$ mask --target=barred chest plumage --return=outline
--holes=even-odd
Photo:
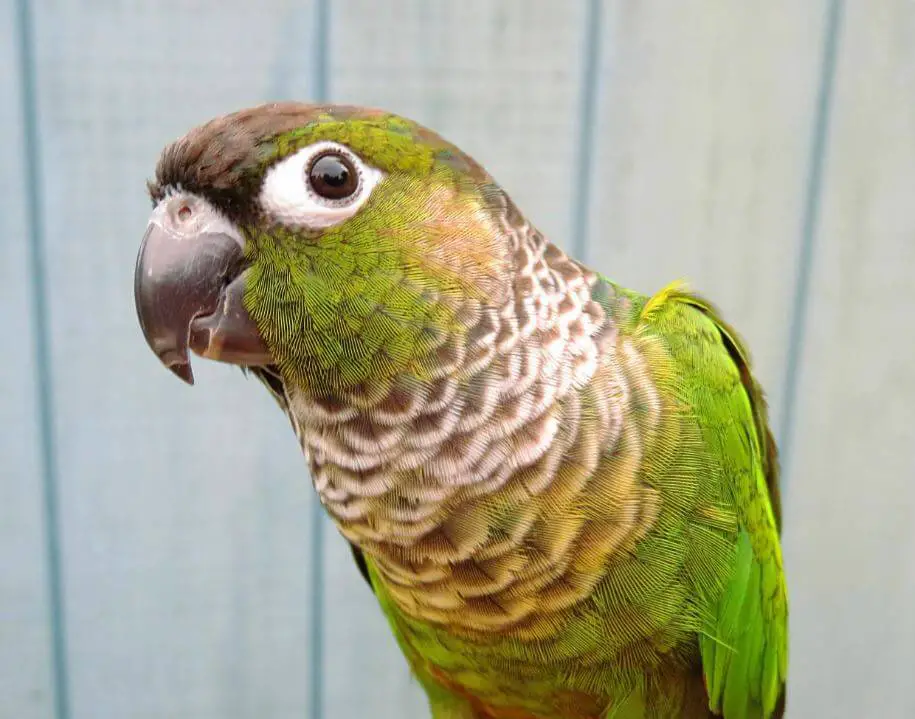
[[[574,510],[574,503],[605,489],[594,486],[593,474],[603,455],[612,450],[623,432],[622,414],[630,399],[624,373],[613,371],[607,364],[642,361],[617,350],[616,327],[591,294],[598,278],[545,239],[508,207],[501,224],[511,244],[516,275],[511,295],[500,307],[488,307],[472,299],[453,307],[467,333],[441,337],[435,351],[435,370],[428,378],[399,377],[381,392],[367,392],[344,399],[322,400],[288,389],[283,400],[310,465],[318,496],[343,535],[371,556],[389,592],[404,613],[467,633],[485,633],[513,626],[567,608],[586,595],[602,572],[587,578],[572,566],[583,551],[599,559],[645,530],[644,516],[654,513],[651,490],[624,482],[606,495],[620,497],[619,512],[606,523],[589,521],[588,513]]]

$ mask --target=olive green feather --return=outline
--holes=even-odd
[[[730,434],[724,456],[748,453],[751,459],[749,472],[741,477],[742,481],[729,487],[739,518],[740,529],[735,560],[723,592],[713,605],[713,616],[699,638],[711,709],[729,719],[763,719],[776,715],[776,709],[783,703],[787,670],[787,604],[778,535],[779,523],[778,466],[761,390],[750,373],[748,353],[733,329],[724,323],[711,305],[695,295],[689,294],[674,286],[666,298],[696,309],[701,315],[692,321],[711,325],[719,333],[721,346],[741,376],[740,388],[730,402],[718,406],[717,411],[730,413],[734,419],[752,417],[752,424]]]

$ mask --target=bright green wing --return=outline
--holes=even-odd
[[[711,710],[727,719],[769,719],[783,715],[787,659],[787,597],[779,542],[780,516],[777,454],[768,425],[766,404],[759,387],[751,375],[748,353],[737,335],[719,316],[714,308],[697,296],[674,290],[667,299],[685,303],[704,315],[704,321],[712,323],[720,336],[722,345],[738,369],[743,390],[725,408],[737,423],[748,419],[745,436],[753,460],[750,477],[742,477],[732,489],[740,527],[733,571],[700,639],[700,649]]]

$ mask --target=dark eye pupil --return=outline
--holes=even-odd
[[[348,158],[338,154],[326,154],[319,157],[312,162],[309,171],[309,182],[314,192],[325,199],[338,200],[348,198],[356,192],[358,184],[358,177],[355,169]]]

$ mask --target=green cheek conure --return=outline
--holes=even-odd
[[[544,239],[479,163],[431,131],[399,116],[365,108],[284,103],[243,110],[198,127],[163,150],[150,191],[155,207],[137,259],[135,291],[140,324],[150,347],[173,372],[191,383],[189,352],[240,366],[263,382],[289,417],[308,462],[319,499],[347,541],[437,719],[662,719],[685,718],[766,719],[783,716],[787,664],[787,600],[779,538],[778,465],[761,389],[753,378],[745,345],[711,304],[675,284],[651,296],[625,290]]]

